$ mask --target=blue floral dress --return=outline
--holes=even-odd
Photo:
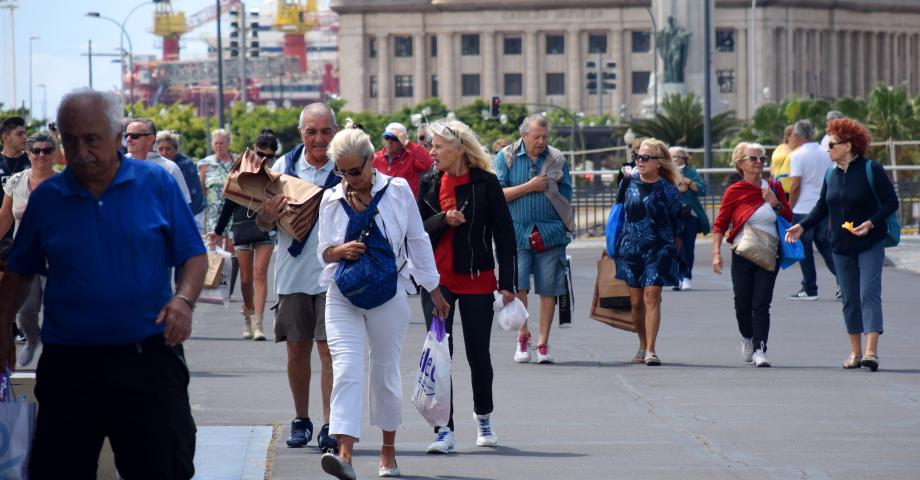
[[[649,286],[670,286],[677,285],[680,279],[680,258],[675,243],[683,228],[681,211],[682,203],[679,192],[673,184],[663,178],[653,183],[645,183],[636,175],[630,178],[629,185],[618,193],[617,203],[623,203],[624,217],[622,229],[617,240],[615,260],[616,264],[616,278],[625,281],[630,288],[641,288]]]

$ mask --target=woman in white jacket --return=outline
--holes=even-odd
[[[354,443],[360,436],[365,355],[365,343],[369,344],[369,405],[370,423],[381,428],[383,433],[379,475],[385,477],[400,475],[395,458],[395,433],[401,422],[402,386],[399,369],[401,350],[411,314],[405,291],[412,287],[410,276],[431,294],[438,316],[445,317],[450,309],[438,289],[439,279],[429,238],[424,229],[412,190],[404,179],[385,176],[372,167],[374,152],[370,139],[363,131],[347,127],[335,135],[329,147],[329,156],[335,160],[334,173],[343,178],[343,183],[325,192],[320,208],[318,256],[325,266],[320,282],[328,287],[325,316],[328,343],[333,360],[333,387],[331,403],[330,434],[338,437],[339,455],[328,453],[321,458],[324,471],[340,479],[352,479],[356,476],[350,462]],[[362,255],[369,254],[368,246],[378,245],[382,237],[395,256],[398,279],[394,295],[378,306],[370,308],[358,307],[339,288],[334,277],[341,261],[356,261]],[[351,216],[360,214],[373,205],[375,196],[381,191],[373,220],[374,228],[357,240],[347,241],[346,234]],[[377,295],[381,285],[372,285],[368,296]]]

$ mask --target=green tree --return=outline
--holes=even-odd
[[[645,137],[654,137],[670,145],[679,145],[691,148],[699,148],[703,146],[703,110],[699,98],[693,92],[685,95],[673,94],[665,96],[658,113],[651,118],[627,122],[627,126],[635,132],[636,136]],[[713,143],[717,143],[736,132],[739,127],[734,111],[729,111],[712,117],[711,122]]]
[[[874,137],[880,140],[896,139],[896,140],[909,138],[913,134],[917,134],[918,124],[913,107],[906,89],[902,87],[892,87],[879,84],[870,92],[867,105],[868,113],[866,119],[867,126]]]
[[[140,101],[134,105],[136,118],[149,118],[155,122],[159,130],[175,130],[180,136],[180,151],[192,158],[200,158],[206,155],[207,149],[207,132],[203,118],[198,116],[195,108],[190,105],[176,103],[170,106],[162,104],[156,104],[145,107]]]

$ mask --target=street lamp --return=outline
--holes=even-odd
[[[653,65],[654,73],[654,114],[657,115],[658,111],[658,92],[660,81],[658,67],[657,36],[658,29],[656,21],[650,7],[645,7],[651,20],[653,31],[651,36],[652,42],[652,48],[654,67]]]
[[[43,97],[42,104],[42,117],[44,121],[48,121],[47,112],[47,84],[39,84],[36,86],[42,90]]]
[[[29,112],[28,119],[30,124],[33,117],[33,104],[32,87],[33,83],[32,72],[32,62],[33,42],[41,38],[37,36],[31,36],[29,44]]]

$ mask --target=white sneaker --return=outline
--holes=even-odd
[[[770,363],[765,352],[759,348],[753,353],[752,358],[754,367],[770,367]]]
[[[531,355],[530,351],[531,349],[530,336],[521,336],[519,335],[516,342],[516,349],[513,357],[515,362],[520,363],[526,363],[531,361]]]
[[[752,363],[753,350],[753,346],[752,339],[748,338],[742,337],[741,346],[742,358],[744,362],[748,363]]]
[[[455,446],[454,433],[447,427],[439,427],[437,432],[435,441],[427,447],[427,453],[432,454],[446,454],[454,451]]]
[[[554,357],[550,354],[548,345],[539,345],[536,347],[537,353],[537,364],[550,364],[554,363]]]
[[[19,353],[17,357],[17,365],[21,367],[25,367],[32,361],[37,350],[41,342],[37,339],[35,340],[27,339],[25,346]]]
[[[475,418],[478,426],[478,434],[476,442],[476,445],[480,447],[489,447],[496,446],[498,442],[497,436],[492,428],[490,414],[482,415],[475,414]]]
[[[685,278],[681,280],[681,290],[683,291],[687,291],[692,289],[691,279],[687,278]]]

